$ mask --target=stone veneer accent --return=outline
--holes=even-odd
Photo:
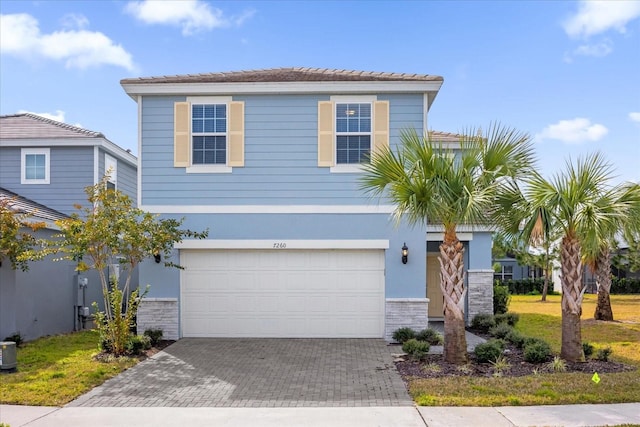
[[[428,327],[428,298],[387,298],[385,308],[385,340],[391,342],[393,332],[397,329],[403,327],[410,327],[417,331],[419,331]]]
[[[172,340],[179,340],[179,335],[178,331],[179,323],[179,307],[177,298],[143,298],[138,308],[137,319],[137,333],[142,334],[147,329],[161,329],[163,332],[163,339]]]
[[[476,314],[484,313],[493,314],[493,283],[494,271],[490,269],[480,269],[476,270],[467,270],[468,296],[468,307],[467,324],[470,325],[471,321]]]

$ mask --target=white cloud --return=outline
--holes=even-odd
[[[61,19],[61,23],[64,28],[75,29],[83,29],[89,26],[89,20],[84,15],[80,14],[75,14],[71,13],[66,15]]]
[[[578,144],[590,141],[598,141],[608,133],[608,129],[603,125],[599,124],[592,124],[590,120],[585,118],[576,118],[571,120],[562,120],[555,124],[550,125],[544,128],[541,133],[536,135],[536,140],[551,139],[559,140],[569,144]]]
[[[593,44],[586,44],[578,46],[577,48],[570,52],[565,52],[563,60],[568,63],[572,63],[575,56],[583,56],[600,57],[604,57],[610,54],[613,50],[613,44],[610,39],[606,39],[601,42]]]
[[[82,69],[104,65],[113,65],[122,67],[130,71],[135,69],[131,55],[121,45],[117,45],[103,33],[85,30],[80,27],[88,25],[88,20],[79,14],[72,18],[67,18],[67,24],[71,23],[80,29],[74,30],[68,29],[46,34],[40,32],[38,21],[29,14],[11,14],[9,15],[0,15],[0,53],[26,57],[40,57],[57,60],[64,61],[67,68],[78,68]]]
[[[203,31],[227,27],[234,25],[239,26],[255,14],[255,10],[249,10],[236,17],[225,17],[221,9],[214,8],[200,0],[169,0],[163,1],[144,0],[130,2],[125,6],[125,11],[146,24],[165,24],[182,28],[182,35],[187,36]]]
[[[629,116],[629,119],[635,122],[636,122],[640,123],[640,112],[630,112],[628,116]]]
[[[573,38],[588,37],[593,35],[600,34],[613,29],[621,33],[625,33],[627,24],[640,16],[640,2],[635,0],[627,1],[613,1],[609,0],[587,1],[581,1],[577,12],[566,20],[563,24],[563,28],[568,35]]]

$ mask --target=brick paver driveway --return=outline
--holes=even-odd
[[[69,406],[195,406],[218,407],[288,407],[321,406],[404,406],[412,404],[405,387],[393,364],[391,354],[399,348],[387,346],[383,340],[369,339],[192,339],[181,340],[74,401]]]

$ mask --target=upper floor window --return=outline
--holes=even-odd
[[[187,173],[230,173],[234,167],[244,167],[244,101],[234,101],[230,96],[195,96],[187,98],[185,102],[174,102],[174,167],[184,167]]]
[[[109,175],[107,182],[107,189],[117,190],[117,160],[109,155],[105,154],[105,174]]]
[[[21,184],[50,184],[50,148],[23,148],[21,151]]]
[[[369,156],[371,149],[371,103],[336,103],[336,164],[358,164],[368,162]]]
[[[226,104],[192,104],[192,165],[225,165],[227,161],[227,108]]]

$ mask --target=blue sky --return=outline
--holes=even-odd
[[[119,84],[121,78],[298,66],[443,75],[444,84],[430,111],[429,128],[453,132],[497,121],[530,134],[535,139],[541,170],[547,176],[562,168],[566,160],[596,151],[603,152],[616,169],[620,180],[640,181],[640,1],[475,1],[313,2],[291,1],[24,1],[0,0],[0,115],[28,111],[104,133],[112,141],[137,153],[137,115],[135,102],[126,95]]]

